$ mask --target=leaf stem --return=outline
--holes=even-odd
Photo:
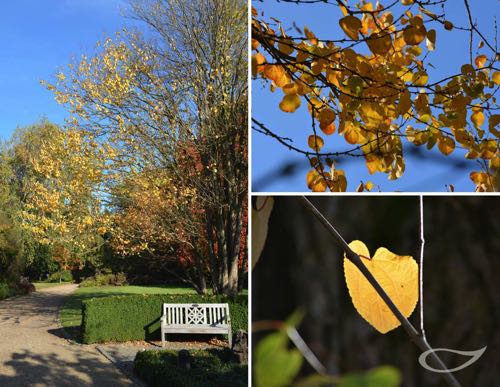
[[[359,255],[354,252],[335,228],[311,202],[303,195],[300,199],[303,204],[323,225],[337,241],[345,252],[347,258],[358,268],[399,321],[410,338],[423,352],[430,351],[430,355],[434,362],[443,370],[447,370],[447,368],[430,346],[424,336],[422,336],[396,306],[372,274],[363,263]],[[449,371],[442,374],[444,379],[450,387],[462,387],[456,379]]]

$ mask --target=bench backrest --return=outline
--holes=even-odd
[[[201,304],[169,304],[163,303],[163,315],[166,319],[166,324],[171,325],[213,325],[211,326],[229,325],[230,322],[229,307],[228,303],[212,304],[207,303]]]

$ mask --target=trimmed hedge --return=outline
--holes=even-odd
[[[136,340],[156,340],[160,338],[160,320],[163,303],[214,303],[225,302],[229,303],[233,332],[239,329],[248,330],[247,322],[248,304],[248,296],[239,296],[235,299],[229,299],[223,296],[179,295],[153,294],[149,295],[130,295],[93,298],[82,302],[82,341],[87,344],[94,343],[112,341],[118,342]]]
[[[191,369],[186,369],[178,367],[178,355],[177,351],[159,351],[157,350],[138,352],[134,361],[134,367],[137,374],[140,378],[147,382],[149,386],[158,387],[169,385],[179,387],[196,387],[200,386],[209,387],[242,387],[248,385],[247,376],[247,366],[238,364],[233,361],[231,351],[227,350],[209,349],[211,350],[191,350]]]

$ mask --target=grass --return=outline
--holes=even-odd
[[[114,286],[92,287],[85,287],[79,288],[73,293],[60,310],[60,320],[63,327],[76,338],[79,334],[79,329],[82,317],[81,312],[81,307],[82,301],[90,298],[111,296],[118,295],[147,294],[197,294],[192,288],[178,287],[174,287],[166,285],[160,286]]]

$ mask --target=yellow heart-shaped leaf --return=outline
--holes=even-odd
[[[409,317],[415,308],[418,298],[418,267],[415,260],[410,256],[399,256],[382,247],[377,250],[371,260],[368,249],[363,242],[356,240],[349,244],[350,248],[361,257],[362,261],[396,306],[405,317]],[[373,287],[359,270],[348,258],[344,256],[344,273],[348,289],[355,308],[365,320],[381,333],[385,333],[398,327],[400,323]]]

